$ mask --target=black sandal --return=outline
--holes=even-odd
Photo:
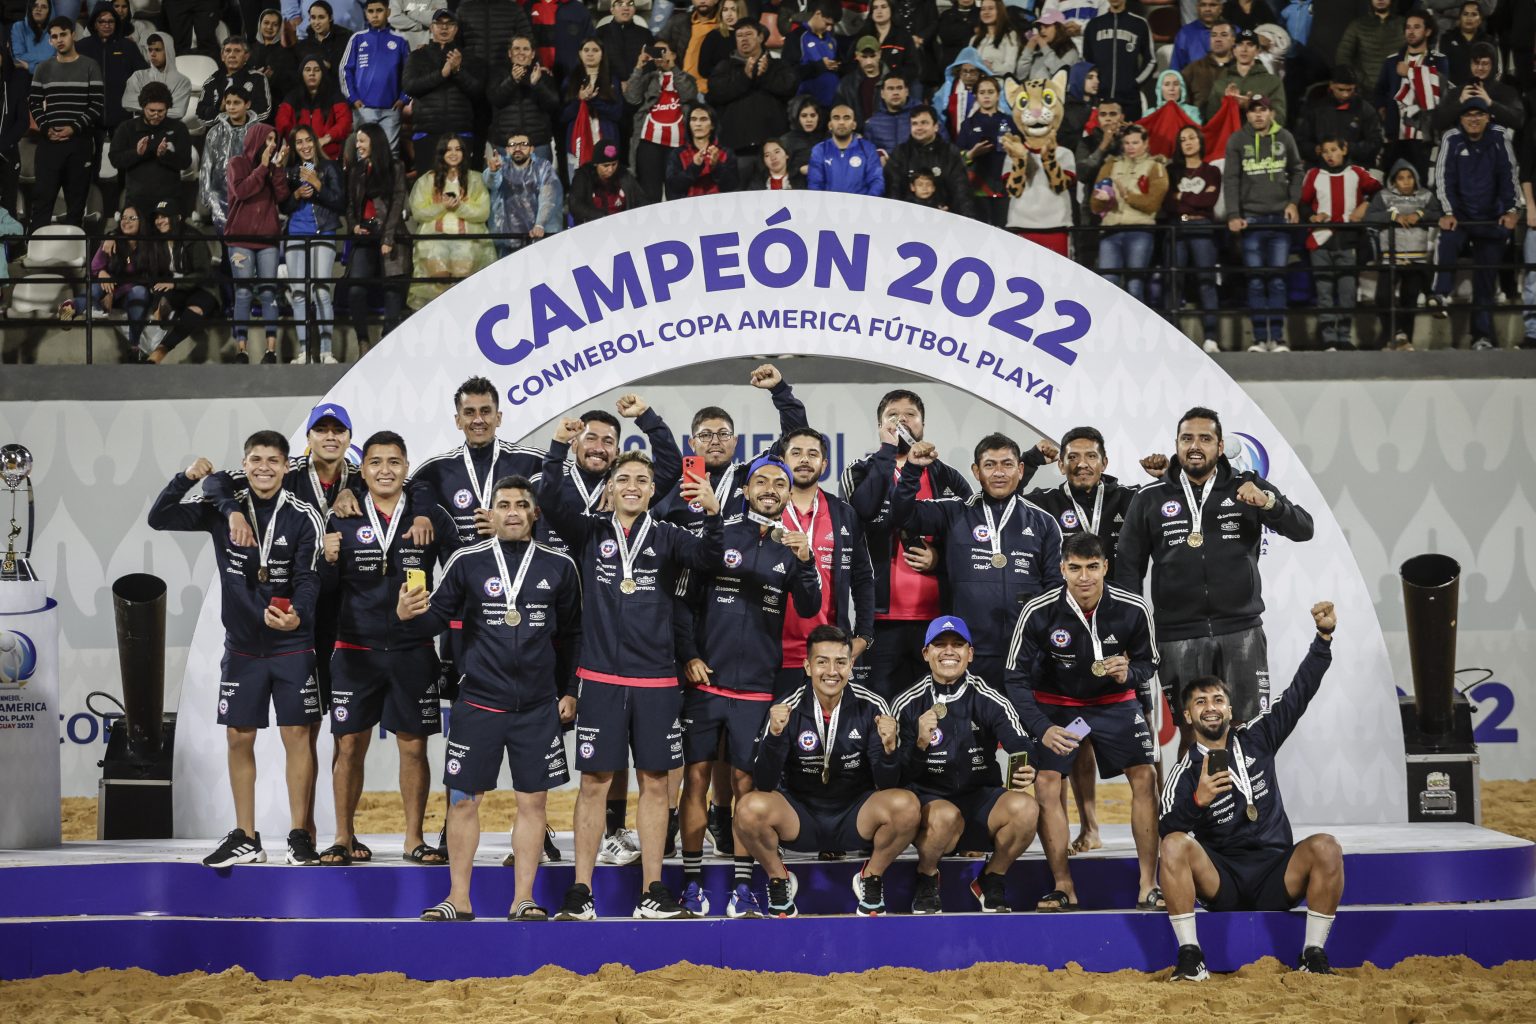
[[[450,902],[446,900],[434,906],[423,911],[419,920],[430,922],[475,921],[475,915],[470,912],[461,912]]]
[[[449,863],[447,856],[439,848],[422,842],[413,850],[402,855],[403,860],[425,866],[445,866]],[[442,858],[436,860],[427,858]]]
[[[542,922],[550,919],[549,911],[545,908],[534,903],[530,900],[524,900],[517,904],[508,915],[508,921],[533,922]]]
[[[356,838],[352,839],[351,853],[352,860],[361,863],[366,863],[372,860],[373,853],[370,848]]]
[[[1039,899],[1036,908],[1037,912],[1045,912],[1054,913],[1077,909],[1079,904],[1072,902],[1069,896],[1062,890],[1053,890]]]
[[[355,858],[353,852],[344,846],[337,844],[329,847],[319,854],[319,862],[321,866],[350,866]]]
[[[1163,892],[1158,886],[1153,886],[1148,892],[1146,896],[1137,903],[1136,909],[1144,911],[1166,911],[1166,904]]]

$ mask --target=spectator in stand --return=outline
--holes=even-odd
[[[347,215],[351,224],[346,277],[348,281],[347,304],[360,356],[370,347],[371,292],[380,293],[385,314],[382,333],[386,334],[397,325],[402,312],[401,289],[391,281],[410,275],[411,263],[407,244],[405,168],[392,154],[384,130],[377,124],[362,126],[357,133],[354,157],[347,171]]]
[[[1491,43],[1481,42],[1472,47],[1469,76],[1459,80],[1459,84],[1451,86],[1434,110],[1432,121],[1436,134],[1442,134],[1457,125],[1457,113],[1462,103],[1479,96],[1489,102],[1491,115],[1495,123],[1519,135],[1526,119],[1526,112],[1519,95],[1514,88],[1498,80],[1494,73],[1498,55],[1496,49]]]
[[[735,52],[712,69],[709,93],[712,104],[719,113],[721,143],[735,153],[744,170],[758,156],[764,144],[781,136],[790,127],[784,110],[799,83],[793,66],[771,57],[765,49],[767,30],[757,21],[744,21],[735,28]]]
[[[129,0],[109,0],[117,21],[115,36],[133,43],[147,61],[147,37],[156,31],[155,25],[148,19],[134,17],[134,12]],[[146,218],[145,231],[150,231]]]
[[[1119,100],[1128,119],[1134,120],[1140,117],[1143,105],[1142,88],[1153,74],[1155,62],[1150,29],[1147,20],[1126,10],[1127,0],[1108,0],[1108,10],[1088,23],[1083,32],[1083,58],[1099,68],[1101,96]]]
[[[1278,23],[1279,19],[1274,10],[1266,0],[1225,0],[1222,16],[1238,30],[1255,30],[1261,25]]]
[[[245,89],[235,84],[223,96],[223,112],[215,118],[205,137],[200,176],[200,203],[208,209],[214,227],[222,234],[227,218],[228,194],[226,170],[234,157],[243,152],[245,136],[257,122],[252,113]]]
[[[626,84],[633,73],[644,49],[654,41],[654,36],[644,23],[635,19],[636,10],[634,0],[613,0],[610,10],[611,16],[608,21],[597,27],[594,34],[608,55],[611,67],[622,85]]]
[[[1197,20],[1189,22],[1181,27],[1175,36],[1169,66],[1174,70],[1180,70],[1203,57],[1210,51],[1210,28],[1222,20],[1223,0],[1197,0]]]
[[[328,157],[314,129],[302,124],[291,131],[290,159],[284,169],[289,193],[280,206],[287,216],[284,258],[289,284],[289,295],[300,348],[294,363],[338,363],[333,351],[334,310],[331,285],[327,284],[333,275],[336,254],[335,239],[348,201],[338,165]],[[308,347],[308,312],[312,304],[318,326],[319,350],[313,354]]]
[[[533,25],[523,6],[516,0],[462,0],[455,8],[461,41],[466,51],[466,58],[475,62],[480,68],[489,69],[507,52],[511,39],[516,36],[532,36]]]
[[[165,86],[170,97],[168,116],[173,120],[182,123],[190,131],[201,127],[202,123],[191,110],[193,83],[175,69],[175,52],[169,34],[152,34],[146,38],[149,66],[131,76],[126,86],[123,101],[124,109],[135,114],[140,113],[142,108],[137,105],[144,86],[154,82]]]
[[[1067,92],[1063,117],[1057,132],[1057,144],[1074,153],[1082,140],[1089,120],[1095,116],[1099,99],[1098,94],[1099,79],[1097,69],[1085,61],[1080,61],[1069,69]]]
[[[980,22],[980,10],[976,0],[956,0],[939,15],[936,30],[939,66],[948,68],[962,51],[971,46],[970,41],[976,33]]]
[[[412,51],[430,40],[431,17],[437,8],[439,0],[390,0],[390,27],[403,36]]]
[[[873,144],[856,135],[856,120],[853,110],[844,103],[831,108],[828,120],[831,136],[814,147],[810,155],[807,188],[812,191],[822,191],[881,196],[885,195],[885,185],[880,157]]]
[[[780,57],[798,69],[800,80],[799,92],[811,96],[820,107],[827,108],[834,102],[837,93],[842,65],[836,37],[831,33],[838,17],[829,11],[830,0],[813,0],[803,15],[804,21],[787,38]]]
[[[896,16],[892,0],[871,0],[867,19],[853,32],[854,38],[871,37],[878,42],[882,61],[887,70],[901,75],[914,95],[921,95],[924,66],[921,47],[911,26]]]
[[[1412,161],[1423,177],[1427,175],[1431,154],[1437,133],[1434,126],[1434,111],[1441,102],[1459,106],[1452,96],[1445,56],[1432,48],[1433,22],[1428,14],[1417,10],[1408,14],[1403,21],[1401,49],[1387,57],[1377,70],[1375,101],[1382,120],[1386,141],[1384,160],[1392,165],[1401,158]]]
[[[1168,167],[1169,186],[1163,210],[1168,220],[1176,225],[1174,256],[1175,265],[1185,272],[1184,281],[1194,281],[1204,336],[1203,351],[1213,354],[1220,351],[1218,313],[1220,306],[1217,284],[1218,249],[1214,211],[1221,194],[1222,171],[1206,160],[1204,135],[1198,127],[1186,126],[1177,135],[1178,152]],[[1177,309],[1182,307],[1184,295],[1174,294],[1172,306]]]
[[[1017,79],[1022,82],[1039,79],[1050,79],[1059,71],[1081,62],[1081,57],[1061,15],[1055,11],[1048,11],[1037,18],[1032,31],[1028,33],[1017,66]]]
[[[964,155],[969,169],[969,177],[979,217],[993,226],[1002,227],[1007,222],[1008,198],[1004,189],[1004,168],[1006,157],[1002,141],[1004,136],[1015,134],[1012,118],[1001,109],[1001,90],[997,80],[989,76],[981,79],[976,86],[976,106],[961,128],[954,141]]]
[[[790,103],[791,125],[780,140],[789,156],[791,168],[803,179],[809,174],[809,156],[815,146],[829,137],[826,122],[825,112],[810,95],[802,94],[795,97]]]
[[[577,65],[578,50],[582,42],[593,34],[592,19],[587,7],[581,0],[530,0],[527,7],[539,63],[554,74],[557,81],[563,81]]]
[[[1188,119],[1198,125],[1203,123],[1204,119],[1199,109],[1188,101],[1187,85],[1181,74],[1177,71],[1170,69],[1164,71],[1158,76],[1154,92],[1155,104],[1154,110],[1161,110],[1164,106],[1173,105]]]
[[[1141,272],[1150,266],[1154,245],[1153,227],[1169,187],[1169,180],[1163,164],[1150,153],[1147,130],[1133,123],[1121,135],[1121,153],[1105,162],[1091,192],[1090,205],[1092,212],[1102,217],[1104,232],[1100,239],[1098,266],[1110,283],[1123,287],[1138,301],[1145,301],[1147,277]],[[1134,272],[1122,276],[1121,269]]]
[[[857,122],[861,127],[878,108],[880,84],[885,72],[880,54],[879,42],[871,36],[859,38],[854,47],[854,67],[844,75],[839,83],[834,102],[854,109]]]
[[[1412,351],[1415,317],[1420,298],[1431,290],[1431,273],[1428,265],[1432,230],[1442,213],[1438,200],[1432,191],[1421,184],[1417,171],[1409,161],[1401,160],[1392,168],[1387,187],[1377,191],[1368,204],[1364,221],[1385,226],[1376,230],[1377,246],[1383,268],[1378,272],[1377,305],[1384,310],[1394,305],[1394,289],[1396,310],[1382,313],[1383,330],[1393,330],[1390,342],[1382,345],[1396,351]]]
[[[150,211],[160,198],[180,194],[182,174],[190,167],[193,150],[190,134],[185,126],[169,116],[171,92],[162,82],[148,82],[136,97],[140,114],[122,122],[114,133],[109,151],[112,164],[119,170],[127,202],[144,211]]]
[[[1536,196],[1533,192],[1533,183],[1536,179],[1536,132],[1526,131],[1524,138],[1524,143],[1520,156],[1520,186],[1524,202],[1527,230],[1524,236],[1522,253],[1524,265],[1522,285],[1522,301],[1527,308],[1523,311],[1524,335],[1518,346],[1523,349],[1536,348]]]
[[[1234,49],[1236,40],[1236,30],[1226,21],[1218,21],[1209,28],[1209,49],[1205,55],[1180,69],[1189,89],[1190,101],[1203,110],[1214,92],[1218,97],[1216,102],[1219,107],[1219,94],[1214,88],[1215,80],[1222,76],[1235,61]]]
[[[536,62],[532,36],[514,36],[509,43],[506,59],[490,74],[487,95],[492,108],[489,138],[505,140],[518,133],[527,138],[532,152],[548,164],[554,160],[553,146],[554,118],[561,106],[559,89],[552,74]]]
[[[1108,11],[1108,0],[1044,0],[1038,9],[1042,13],[1055,10],[1065,18],[1069,33],[1076,38],[1083,37],[1088,23],[1094,18]]]
[[[278,108],[276,127],[282,138],[291,138],[295,127],[304,126],[313,130],[328,160],[340,160],[345,141],[351,133],[354,122],[352,108],[340,91],[319,57],[315,55],[305,57],[301,70],[301,86],[282,101]]]
[[[417,311],[456,283],[495,261],[495,251],[489,239],[460,239],[459,235],[488,233],[490,213],[490,196],[481,177],[471,171],[463,140],[453,135],[439,138],[433,169],[420,175],[412,188],[409,203],[415,246],[416,273],[419,277],[455,279],[447,282],[415,281],[410,287],[406,304]]]
[[[383,126],[392,149],[398,147],[401,111],[408,98],[403,87],[404,69],[409,56],[409,47],[404,37],[388,28],[388,0],[367,0],[365,11],[368,28],[352,35],[342,59],[340,79],[343,92],[353,111],[353,118],[358,124],[377,123]],[[509,5],[522,14],[510,0],[498,0]],[[468,0],[462,7],[466,8],[478,0]],[[335,159],[333,152],[327,147],[327,155]],[[482,62],[479,66],[488,67],[490,62]]]
[[[1462,0],[1454,26],[1447,27],[1440,40],[1439,50],[1446,55],[1451,81],[1459,84],[1467,82],[1472,75],[1473,52],[1479,44],[1487,44],[1493,48],[1497,60],[1497,39],[1487,31],[1484,17],[1479,0]],[[1495,77],[1491,74],[1479,77],[1490,78]]]
[[[267,79],[269,95],[275,99],[287,96],[300,85],[299,58],[284,36],[285,26],[280,11],[268,8],[260,13],[256,37],[251,39],[249,69],[262,73]]]
[[[1387,58],[1402,45],[1404,34],[1404,17],[1393,12],[1393,0],[1369,0],[1370,10],[1350,23],[1338,45],[1334,63],[1351,66],[1356,73],[1359,83],[1371,83],[1377,81]]]
[[[893,21],[902,24],[912,34],[924,72],[937,69],[932,64],[933,47],[940,16],[936,0],[892,0]],[[928,85],[931,76],[925,72],[921,79]]]
[[[564,91],[564,104],[560,114],[561,138],[560,161],[567,176],[576,168],[589,161],[596,143],[601,138],[617,138],[619,122],[623,115],[623,103],[605,52],[594,37],[583,42],[578,52],[578,64],[571,72]]]
[[[97,137],[104,117],[105,101],[102,73],[94,61],[76,51],[73,21],[58,16],[49,23],[49,38],[55,52],[54,58],[36,67],[27,99],[28,113],[41,134],[34,159],[35,179],[30,198],[30,231],[52,222],[55,203],[62,187],[66,205],[65,223],[82,226],[91,183],[97,164]]]
[[[491,201],[490,229],[493,233],[518,237],[494,239],[498,257],[505,256],[560,230],[563,225],[562,205],[563,195],[556,170],[548,158],[537,154],[528,133],[514,129],[506,138],[505,150],[490,153],[483,176]]]
[[[569,208],[572,219],[579,225],[646,205],[651,201],[647,192],[630,172],[622,168],[618,144],[611,140],[600,140],[595,148],[593,160],[573,173],[569,197]]]
[[[898,73],[890,72],[881,80],[880,107],[865,123],[863,135],[875,145],[884,162],[894,150],[910,137],[910,120],[915,104],[911,102],[906,81]]]
[[[1317,348],[1324,350],[1354,350],[1353,319],[1357,288],[1356,270],[1358,236],[1353,232],[1342,232],[1326,227],[1316,227],[1308,233],[1306,246],[1309,251],[1317,293],[1319,332]],[[1309,222],[1318,225],[1357,223],[1363,220],[1370,198],[1382,187],[1374,176],[1350,160],[1347,141],[1337,136],[1327,136],[1320,145],[1323,165],[1306,171],[1299,205],[1310,210]]]
[[[1354,161],[1364,167],[1379,167],[1382,144],[1381,125],[1375,107],[1360,96],[1353,67],[1340,65],[1335,68],[1328,85],[1313,90],[1296,122],[1295,135],[1304,160],[1310,166],[1317,166],[1321,163],[1320,146],[1322,138],[1334,136],[1344,140]]]
[[[1275,122],[1269,100],[1261,95],[1249,99],[1245,127],[1232,134],[1226,145],[1223,178],[1223,199],[1230,231],[1241,239],[1254,340],[1248,351],[1259,352],[1287,351],[1284,313],[1287,303],[1285,272],[1290,247],[1289,236],[1281,225],[1296,224],[1304,168],[1293,136]]]
[[[667,166],[671,153],[684,144],[686,129],[683,106],[697,101],[699,93],[693,77],[677,67],[675,51],[667,39],[658,39],[641,57],[625,88],[624,99],[636,109],[634,128],[635,147],[634,162],[636,175],[649,203],[662,201]],[[615,179],[610,175],[594,185],[606,188]]]
[[[248,363],[247,342],[254,297],[258,293],[266,329],[263,364],[278,362],[276,350],[279,315],[277,289],[279,259],[279,206],[289,195],[285,167],[290,149],[271,126],[257,123],[244,135],[242,152],[232,158],[224,172],[227,180],[228,214],[223,229],[229,268],[234,281],[233,335],[236,345],[235,363]]]
[[[196,110],[198,118],[205,123],[213,122],[224,108],[225,95],[232,89],[240,92],[250,110],[251,117],[259,122],[272,116],[273,107],[268,80],[263,74],[248,67],[250,54],[247,41],[241,36],[229,36],[224,42],[220,52],[222,67],[204,82]]]
[[[1012,11],[1000,0],[979,0],[979,23],[969,44],[993,75],[1002,78],[1014,74],[1024,47],[1024,33],[1015,20]]]
[[[930,105],[918,105],[908,111],[909,138],[890,149],[885,165],[886,195],[906,199],[912,196],[908,186],[918,172],[928,174],[935,182],[937,205],[959,216],[974,216],[964,159],[958,149],[939,135],[939,115]]]
[[[738,187],[736,156],[720,145],[713,114],[706,105],[697,102],[688,112],[688,140],[670,157],[666,179],[667,198],[674,199],[736,191]]]
[[[1477,351],[1496,347],[1492,318],[1496,278],[1503,251],[1519,221],[1523,198],[1513,146],[1514,132],[1491,122],[1491,104],[1479,95],[1460,104],[1460,126],[1447,132],[1440,142],[1432,179],[1442,210],[1436,260],[1438,268],[1427,303],[1436,318],[1445,318],[1453,283],[1456,262],[1463,249],[1470,246],[1474,266],[1470,348]]]
[[[163,200],[154,207],[155,233],[164,239],[163,272],[155,277],[150,289],[157,300],[150,316],[157,322],[146,329],[141,343],[153,346],[145,360],[157,365],[187,337],[204,326],[209,318],[221,312],[222,304],[217,295],[219,285],[214,274],[209,242],[195,227],[183,223],[173,200]]]
[[[338,75],[352,31],[335,20],[332,5],[326,0],[314,0],[307,9],[309,18],[307,32],[295,48],[297,58],[301,60],[312,54],[320,56],[328,69],[334,75]],[[342,0],[347,4],[352,0]]]
[[[738,25],[750,23],[750,19],[746,17],[746,0],[719,0],[716,27],[704,36],[699,48],[697,79],[704,83],[719,64],[735,52],[735,30]]]
[[[127,203],[120,213],[116,232],[99,246],[90,263],[88,294],[65,300],[58,309],[59,318],[66,322],[84,314],[88,302],[94,306],[98,318],[118,309],[128,314],[128,346],[123,362],[138,362],[136,355],[151,303],[150,286],[161,272],[157,258],[161,249],[149,236],[152,229],[141,218],[138,205]]]
[[[700,58],[704,42],[719,26],[719,0],[693,0],[690,9],[674,11],[656,36],[670,44],[677,57],[679,66],[699,83],[701,93],[707,92],[708,66],[701,69]]]
[[[458,36],[457,19],[447,8],[434,12],[432,24],[432,41],[411,53],[405,68],[404,90],[412,98],[411,107],[415,169],[421,175],[433,170],[440,137],[451,135],[460,138],[472,161],[478,158],[478,148],[471,129],[474,122],[474,103],[483,92],[485,68],[468,60]]]
[[[25,72],[28,80],[41,64],[54,57],[55,51],[49,39],[48,26],[54,15],[51,0],[34,0],[28,5],[26,17],[16,21],[10,25],[10,42],[12,57],[17,67]]]
[[[935,93],[932,104],[941,115],[941,130],[945,137],[957,143],[963,125],[975,109],[977,104],[976,89],[982,78],[993,74],[973,48],[966,47],[946,71],[946,80]]]
[[[1201,107],[1205,120],[1210,120],[1220,108],[1224,97],[1230,96],[1241,100],[1258,94],[1269,100],[1275,123],[1282,125],[1286,123],[1285,91],[1282,79],[1268,71],[1259,60],[1259,43],[1256,35],[1250,30],[1240,30],[1234,46],[1234,61],[1214,80],[1210,93]]]
[[[1087,188],[1102,178],[1101,170],[1106,161],[1119,153],[1120,139],[1128,124],[1121,106],[1116,100],[1107,98],[1101,101],[1097,109],[1098,125],[1084,137],[1077,147],[1075,154],[1076,173]]]
[[[749,171],[746,181],[746,190],[805,190],[807,185],[805,177],[797,168],[791,166],[789,154],[783,143],[777,139],[770,139],[762,144],[759,162]]]
[[[220,0],[166,0],[162,4],[162,11],[178,52],[187,54],[196,53],[213,56],[221,52],[217,33],[222,7]],[[195,36],[196,46],[192,45]]]

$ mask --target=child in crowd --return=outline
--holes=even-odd
[[[1319,328],[1319,348],[1326,350],[1354,350],[1352,314],[1356,301],[1357,234],[1319,226],[1308,233],[1306,244],[1310,254],[1316,287]],[[1315,225],[1357,223],[1363,219],[1369,200],[1381,187],[1375,176],[1348,161],[1348,144],[1342,137],[1332,135],[1322,140],[1318,151],[1324,165],[1308,171],[1303,181],[1301,206],[1312,211],[1308,219]]]
[[[1390,344],[1382,346],[1399,351],[1414,351],[1413,334],[1416,307],[1420,297],[1430,288],[1430,270],[1428,264],[1431,246],[1431,230],[1442,215],[1442,208],[1434,193],[1423,185],[1413,164],[1404,158],[1394,165],[1388,179],[1388,186],[1375,192],[1367,206],[1364,217],[1365,222],[1384,225],[1375,231],[1381,263],[1377,293],[1378,304],[1384,311],[1394,304],[1392,281],[1396,283],[1395,303],[1400,311],[1383,321],[1394,325]]]

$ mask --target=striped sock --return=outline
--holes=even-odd
[[[702,865],[703,855],[701,849],[690,851],[686,850],[682,851],[683,875],[685,887],[690,882],[701,882],[702,874]]]
[[[751,885],[754,864],[754,859],[750,856],[735,856],[734,861],[734,880],[737,885]]]

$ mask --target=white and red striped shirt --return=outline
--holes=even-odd
[[[642,130],[642,138],[651,143],[669,148],[678,148],[684,143],[684,130],[682,105],[674,83],[674,72],[662,72],[660,80],[660,91],[655,103],[647,113]]]
[[[1325,167],[1310,169],[1305,176],[1301,196],[1301,204],[1325,215],[1329,223],[1345,223],[1358,205],[1369,200],[1382,186],[1376,178],[1362,167],[1348,165],[1337,170],[1331,170]],[[1317,249],[1326,244],[1333,234],[1330,229],[1318,227],[1309,234],[1307,249]]]
[[[1398,140],[1420,139],[1428,137],[1419,125],[1429,120],[1420,116],[1431,112],[1438,107],[1444,82],[1437,67],[1428,62],[1428,54],[1406,57],[1407,68],[1394,97],[1399,113]]]

